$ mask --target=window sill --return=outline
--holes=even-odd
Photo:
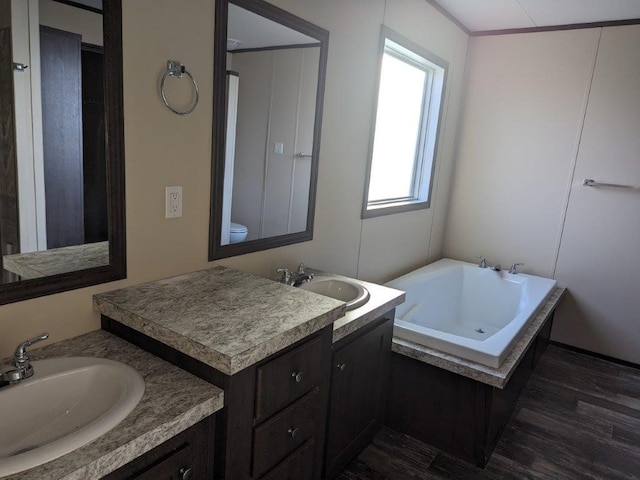
[[[407,201],[405,202],[400,202],[375,206],[371,206],[365,205],[362,210],[361,217],[363,219],[389,215],[430,208],[430,201],[412,202]]]

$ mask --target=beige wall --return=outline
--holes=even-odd
[[[380,282],[440,255],[453,149],[468,37],[423,0],[387,0],[386,16],[383,0],[279,0],[273,3],[331,31],[323,124],[314,241],[228,259],[219,263],[270,277],[276,266],[293,266],[303,260],[321,268]],[[91,296],[99,292],[208,267],[207,261],[212,102],[213,1],[140,0],[123,2],[124,78],[128,279],[0,307],[0,356],[9,354],[18,341],[47,330],[53,342],[99,328],[99,316],[92,311]],[[361,221],[360,217],[373,102],[380,25],[384,20],[388,25],[448,61],[450,68],[433,203],[430,210]],[[192,115],[183,117],[172,114],[161,102],[157,85],[168,58],[182,61],[199,82],[201,94],[200,105]],[[164,219],[164,186],[183,185],[183,218]],[[183,84],[175,81],[169,94],[178,100]]]
[[[640,56],[640,25],[620,27],[472,38],[468,63],[468,79],[454,183],[445,241],[445,256],[474,261],[476,252],[484,254],[491,263],[525,262],[524,271],[555,278],[569,290],[555,317],[553,338],[567,344],[638,363],[640,359],[640,330],[638,326],[640,267],[640,218],[638,211],[638,193],[582,187],[583,178],[594,178],[604,182],[640,184],[640,165],[638,161],[640,121]]]

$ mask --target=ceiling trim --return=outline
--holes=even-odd
[[[527,33],[531,33],[555,31],[582,29],[609,27],[640,24],[640,18],[636,19],[631,19],[611,21],[605,21],[595,22],[545,26],[496,30],[477,31],[468,33],[471,37]]]
[[[426,0],[427,4],[428,3],[437,10],[448,19],[451,21],[468,35],[471,36],[474,34],[454,16],[446,9],[435,0]]]
[[[467,34],[469,37],[499,35],[555,31],[581,29],[609,27],[640,24],[640,18],[620,20],[570,24],[546,26],[506,29],[471,31],[443,6],[439,4],[437,0],[424,0],[428,3]]]
[[[54,1],[74,7],[92,12],[94,13],[103,14],[103,9],[98,8],[85,4],[80,1],[66,0],[54,0]]]

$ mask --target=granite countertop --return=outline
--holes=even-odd
[[[332,323],[344,314],[345,307],[343,302],[294,288],[265,278],[224,267],[217,267],[205,270],[100,294],[94,296],[94,310],[129,327],[176,349],[228,375],[232,375],[254,364]]]
[[[3,268],[14,273],[25,279],[30,279],[107,265],[109,264],[109,246],[108,241],[78,245],[28,253],[13,254],[3,256]]]
[[[30,350],[31,360],[41,360],[46,358],[76,356],[100,357],[119,361],[135,368],[145,380],[145,392],[138,405],[125,419],[113,429],[90,443],[50,462],[6,478],[18,480],[87,480],[100,478],[145,453],[217,411],[223,408],[223,391],[216,387],[150,354],[107,332],[99,330],[37,349]]]
[[[346,312],[344,316],[334,322],[333,341],[334,343],[366,325],[405,301],[405,293],[399,290],[353,278],[326,272],[316,269],[309,268],[306,270],[315,274],[314,282],[326,278],[334,278],[348,280],[363,286],[370,292],[370,298],[367,303],[355,309]]]
[[[499,368],[494,368],[461,358],[435,349],[420,345],[395,337],[393,338],[392,351],[414,359],[464,376],[483,383],[502,389],[507,383],[519,364],[524,353],[538,333],[551,313],[555,308],[566,291],[564,287],[556,287],[548,299],[538,312],[529,326],[515,345],[512,351]]]

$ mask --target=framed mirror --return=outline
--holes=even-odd
[[[213,260],[310,240],[313,236],[315,201],[329,32],[309,22],[261,0],[217,0],[214,51],[214,88],[211,203],[209,249],[209,259]]]
[[[0,304],[8,303],[124,278],[126,273],[123,104],[122,93],[122,0],[0,0],[0,130],[0,294]]]

